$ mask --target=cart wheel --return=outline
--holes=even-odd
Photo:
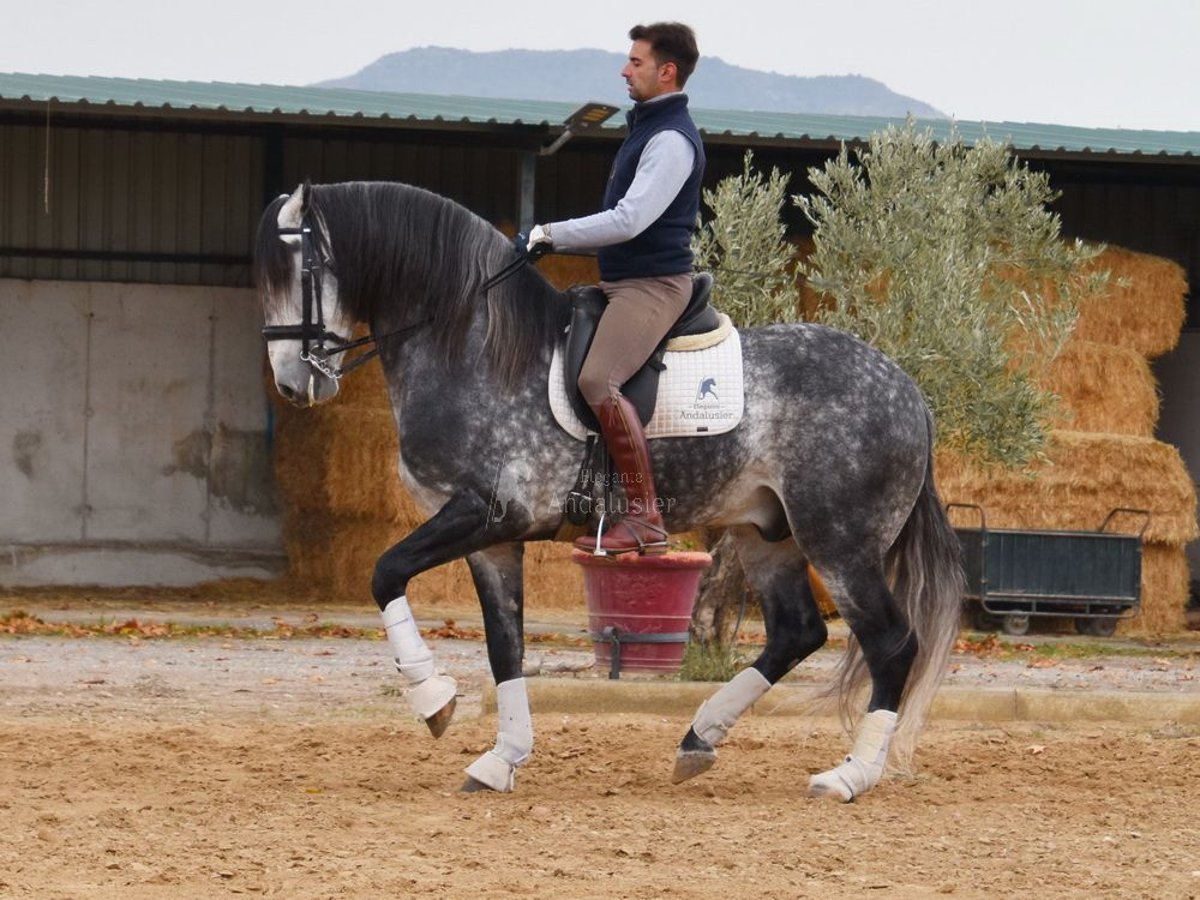
[[[1076,630],[1082,635],[1101,637],[1111,637],[1115,632],[1118,623],[1115,618],[1102,617],[1078,617],[1075,621]]]
[[[1003,620],[1002,626],[1005,633],[1012,636],[1022,636],[1028,633],[1031,618],[1027,615],[1015,615],[1006,615]]]
[[[979,604],[973,604],[971,608],[971,617],[973,627],[980,631],[990,631],[994,632],[1002,627],[1003,622],[1003,618],[987,611]]]

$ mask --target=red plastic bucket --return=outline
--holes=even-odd
[[[628,552],[614,557],[600,557],[575,549],[571,559],[582,567],[590,632],[597,664],[615,673],[621,671],[669,674],[678,672],[684,652],[692,613],[701,575],[712,563],[711,555],[701,552],[679,552],[641,556]],[[619,642],[619,670],[613,669],[614,640]]]

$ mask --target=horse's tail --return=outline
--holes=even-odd
[[[891,574],[893,594],[903,610],[919,646],[902,699],[895,741],[895,760],[903,767],[907,767],[936,692],[946,672],[947,664],[960,628],[963,590],[965,585],[959,540],[950,523],[935,486],[931,446],[924,483],[913,510],[888,554],[888,569]]]
[[[916,639],[918,648],[901,700],[896,733],[892,742],[893,760],[900,769],[908,769],[929,709],[946,670],[948,659],[959,631],[964,578],[960,544],[939,497],[934,480],[932,444],[933,423],[930,416],[930,448],[924,481],[913,509],[886,556],[886,569],[892,592],[908,622],[910,633]],[[849,711],[846,705],[870,679],[858,643],[852,638],[837,681],[844,719]]]

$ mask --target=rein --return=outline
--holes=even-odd
[[[489,277],[484,283],[481,288],[481,292],[486,295],[488,291],[502,283],[514,275],[525,265],[529,262],[528,257],[519,254],[516,258],[508,263],[496,273]]]
[[[301,344],[300,358],[322,374],[336,381],[380,354],[379,342],[385,339],[406,335],[423,327],[429,320],[397,328],[380,335],[370,335],[354,340],[347,340],[324,326],[321,273],[326,267],[326,263],[317,250],[310,218],[307,214],[299,228],[278,228],[279,236],[299,235],[301,239],[302,322],[298,325],[266,326],[262,327],[262,335],[267,342],[279,340],[299,340]],[[372,344],[376,346],[339,367],[334,365],[331,358],[357,348]],[[337,346],[326,348],[327,340]],[[315,322],[313,318],[314,307],[316,312]]]
[[[485,281],[481,288],[481,293],[485,295],[493,288],[502,283],[514,275],[524,266],[534,262],[550,250],[544,245],[539,245],[531,250],[526,248],[527,236],[523,233],[518,233],[513,240],[512,245],[516,255],[512,260]]]

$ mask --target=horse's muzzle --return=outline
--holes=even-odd
[[[281,396],[291,404],[300,408],[311,407],[331,400],[338,393],[339,385],[336,380],[323,375],[314,369],[310,368],[300,379],[276,379],[276,387]]]

